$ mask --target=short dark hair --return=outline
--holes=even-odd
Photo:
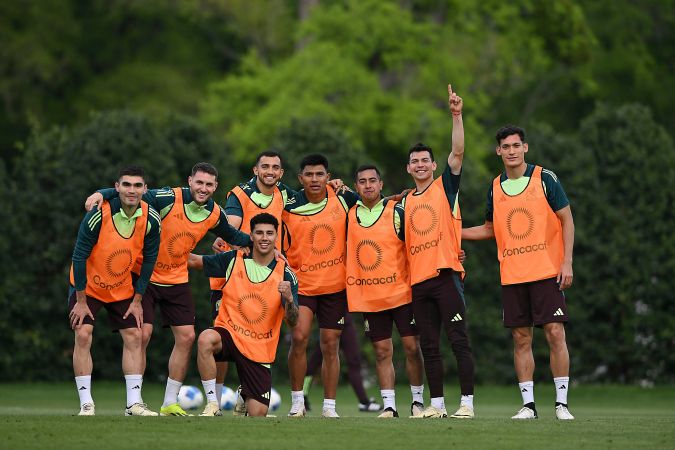
[[[502,140],[507,138],[509,136],[516,134],[519,136],[522,142],[525,142],[525,130],[519,127],[510,124],[500,128],[497,132],[495,137],[498,145],[500,145]]]
[[[306,166],[311,165],[323,165],[327,171],[329,170],[328,161],[324,155],[320,154],[312,154],[304,157],[303,158],[300,163],[300,172],[302,172]]]
[[[278,230],[279,223],[277,219],[272,215],[268,213],[261,213],[256,215],[250,219],[250,228],[252,233],[256,225],[261,224],[269,224],[274,226],[275,230]]]
[[[200,162],[196,164],[192,167],[191,176],[194,177],[197,172],[203,172],[215,176],[217,181],[218,176],[218,172],[214,165],[210,163],[206,162]]]
[[[419,152],[427,151],[428,152],[430,156],[432,161],[435,161],[433,153],[432,148],[421,142],[419,142],[410,147],[410,148],[408,152],[409,159],[410,161],[410,156],[412,153]]]
[[[125,176],[138,176],[142,178],[145,183],[145,173],[144,169],[140,166],[136,165],[129,165],[120,169],[118,173],[118,180]]]
[[[260,161],[262,157],[278,157],[282,166],[283,166],[283,160],[282,156],[278,151],[270,149],[262,152],[257,156],[255,165],[257,165]]]
[[[374,170],[377,174],[378,177],[381,181],[381,174],[379,170],[375,165],[371,164],[365,164],[360,166],[356,169],[356,170],[354,174],[354,180],[358,182],[358,177],[361,172],[368,170]]]

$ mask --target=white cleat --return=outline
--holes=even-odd
[[[520,420],[524,420],[535,419],[539,418],[538,417],[536,412],[537,411],[525,406],[523,406],[515,415],[511,417],[511,419]]]
[[[466,405],[460,405],[459,409],[453,414],[449,417],[459,419],[473,419],[474,417],[474,409]]]
[[[237,400],[233,409],[233,416],[247,416],[247,410],[245,401],[241,395],[241,386],[239,386],[236,392],[236,396]]]
[[[555,411],[556,418],[559,420],[575,420],[574,416],[570,413],[566,405],[560,404],[556,406]]]
[[[384,409],[382,413],[381,413],[376,417],[381,418],[398,418],[399,416],[398,412],[394,409],[390,407],[388,407]]]
[[[300,418],[305,417],[306,413],[306,409],[305,408],[304,403],[295,403],[297,404],[292,404],[290,412],[288,413],[288,417],[296,418]]]
[[[446,418],[448,417],[446,409],[439,409],[433,406],[429,406],[423,410],[420,415],[412,416],[410,418]]]
[[[322,417],[325,418],[340,418],[335,409],[323,409],[322,413]]]
[[[410,418],[417,418],[417,417],[422,415],[424,411],[424,405],[419,402],[415,401],[413,402],[412,402],[410,410],[411,412]]]
[[[84,403],[81,407],[80,411],[78,415],[79,416],[95,416],[95,407],[94,403]]]
[[[222,413],[218,404],[219,403],[215,401],[211,401],[206,404],[204,411],[200,414],[200,416],[205,417],[217,417],[222,416]]]
[[[125,416],[159,416],[158,412],[150,411],[145,403],[136,403],[126,408],[125,412]]]

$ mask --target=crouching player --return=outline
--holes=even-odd
[[[249,416],[266,416],[269,404],[271,387],[271,363],[275,360],[282,318],[292,327],[297,323],[298,312],[297,299],[298,285],[296,276],[284,262],[275,260],[275,243],[277,238],[279,222],[273,215],[264,213],[254,216],[250,222],[253,249],[249,257],[242,252],[232,251],[206,256],[191,255],[188,264],[190,268],[203,269],[206,276],[223,278],[227,280],[222,290],[223,294],[214,326],[202,332],[198,339],[198,366],[207,400],[207,404],[201,416],[222,416],[216,392],[216,361],[233,361],[236,365],[241,387],[241,394],[244,399]]]

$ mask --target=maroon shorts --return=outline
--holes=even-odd
[[[543,280],[502,286],[503,322],[505,327],[522,327],[541,326],[548,323],[567,323],[568,315],[564,293],[560,290],[555,277]]]
[[[345,316],[348,310],[347,305],[346,291],[344,290],[336,293],[313,296],[298,295],[298,302],[300,306],[305,306],[311,309],[317,317],[319,328],[328,329],[342,330],[344,327]]]
[[[220,305],[220,301],[223,295],[221,290],[211,290],[210,300],[211,306],[211,312],[212,318],[215,322],[216,317],[217,317]]]
[[[392,309],[376,312],[363,312],[365,331],[366,336],[373,342],[392,338],[393,323],[395,323],[401,337],[412,336],[416,336],[419,334],[416,327],[413,314],[412,304],[409,303]]]
[[[166,286],[161,286],[149,283],[143,298],[143,306],[144,322],[151,324],[154,322],[155,314],[155,305],[159,305],[161,311],[162,323],[164,327],[172,326],[195,325],[195,307],[191,291],[188,283]]]
[[[125,300],[113,302],[104,302],[90,296],[86,296],[87,304],[94,318],[103,306],[108,313],[108,320],[111,330],[115,332],[121,329],[137,328],[136,318],[130,314],[126,319],[122,319],[129,307],[133,298]],[[76,291],[71,288],[71,292],[68,303],[68,314],[74,308],[76,300]],[[96,323],[87,315],[82,322],[84,324],[94,325]]]
[[[252,398],[268,406],[272,383],[271,369],[265,365],[251,360],[247,358],[240,352],[227,329],[220,327],[212,327],[212,329],[218,332],[221,336],[222,348],[220,352],[214,355],[216,361],[230,361],[235,362],[242,390],[243,399]]]

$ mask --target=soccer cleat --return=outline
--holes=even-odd
[[[381,418],[398,418],[399,416],[397,411],[390,407],[388,407],[384,409],[382,413],[381,413],[376,417]]]
[[[322,417],[325,418],[340,418],[335,409],[323,409],[322,413]]]
[[[160,408],[160,416],[192,416],[192,414],[187,413],[178,403],[174,403],[165,407],[164,406]]]
[[[473,419],[474,417],[474,409],[466,405],[460,405],[459,409],[453,414],[450,416],[451,418],[462,419]]]
[[[528,407],[527,406],[523,406],[515,415],[511,417],[511,419],[522,420],[536,419],[538,418],[536,410]]]
[[[205,408],[201,414],[200,415],[200,416],[205,417],[217,417],[222,416],[222,413],[218,404],[219,403],[215,401],[211,401],[206,404]]]
[[[570,413],[566,405],[562,404],[558,404],[555,409],[555,414],[557,419],[560,420],[575,420],[574,416]]]
[[[306,413],[306,411],[303,403],[295,403],[297,404],[292,404],[291,409],[288,414],[288,417],[297,418],[305,417]]]
[[[241,394],[241,386],[238,386],[236,393],[236,402],[233,409],[233,416],[247,416],[247,410],[246,403]]]
[[[421,414],[410,417],[412,418],[448,418],[446,409],[439,409],[433,406],[429,406],[423,410]]]
[[[414,418],[421,415],[423,413],[424,409],[424,405],[420,402],[414,401],[411,405],[410,411],[411,413],[410,418]]]
[[[359,403],[359,411],[364,412],[377,412],[381,410],[383,406],[376,402],[374,398],[370,398],[367,403]]]
[[[84,403],[81,407],[80,411],[78,415],[79,416],[94,416],[95,414],[95,407],[94,403]]]
[[[157,416],[160,415],[156,412],[149,410],[147,404],[143,403],[136,403],[126,408],[125,412],[125,416]]]

